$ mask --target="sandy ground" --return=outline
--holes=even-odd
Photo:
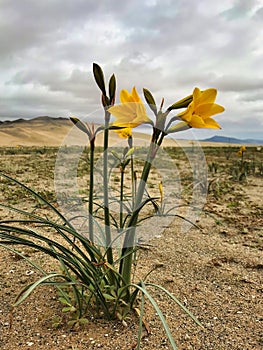
[[[263,306],[262,302],[263,282],[263,211],[263,177],[248,177],[244,183],[231,182],[223,170],[214,176],[205,207],[206,211],[201,214],[197,222],[200,228],[192,228],[186,232],[181,232],[182,220],[176,217],[169,225],[158,229],[147,246],[141,249],[135,279],[139,280],[155,266],[156,268],[150,275],[148,281],[162,285],[175,295],[203,324],[203,329],[199,327],[161,292],[152,289],[153,294],[164,313],[179,349],[220,350],[260,350],[263,346]],[[53,350],[120,349],[135,349],[138,326],[138,319],[133,315],[126,319],[126,326],[118,321],[107,321],[90,316],[88,324],[77,330],[71,330],[67,325],[61,311],[61,305],[57,300],[55,291],[49,287],[41,288],[11,314],[12,304],[16,295],[23,286],[36,279],[38,275],[27,263],[0,247],[0,348],[4,350],[40,350],[49,349]],[[52,193],[52,173],[56,154],[44,152],[33,154],[7,155],[2,152],[0,163],[2,169],[9,172],[47,194]],[[147,302],[146,318],[150,331],[149,335],[145,330],[141,349],[170,349],[167,338],[155,313]],[[5,183],[1,183],[1,203],[10,203],[25,209],[32,207],[32,201]],[[52,269],[52,261],[29,249],[25,253],[30,257]],[[62,318],[61,324],[57,329],[53,326],[55,318]],[[7,214],[5,210],[0,209],[0,216],[2,220]],[[181,161],[181,169],[185,167]]]

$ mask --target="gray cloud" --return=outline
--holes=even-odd
[[[225,116],[218,116],[218,120],[223,120],[225,133],[241,132],[244,126],[247,133],[252,132],[252,125],[246,124],[247,116],[254,116],[257,127],[261,129],[263,75],[262,52],[263,30],[261,23],[263,10],[259,0],[222,0],[218,3],[207,0],[200,1],[188,0],[147,0],[143,2],[136,0],[128,2],[104,0],[96,3],[90,0],[50,0],[44,1],[26,0],[20,1],[8,0],[1,1],[0,24],[0,67],[1,71],[0,96],[1,119],[41,115],[65,116],[70,113],[84,115],[95,112],[99,107],[100,95],[92,76],[92,62],[98,62],[103,66],[107,80],[114,71],[117,77],[118,89],[124,88],[131,89],[134,84],[140,92],[143,87],[150,89],[158,101],[165,96],[165,103],[169,104],[191,92],[196,85],[201,88],[218,87],[218,101],[226,107]],[[231,123],[238,125],[238,131],[232,128]]]

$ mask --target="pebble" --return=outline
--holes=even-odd
[[[26,342],[27,345],[30,346],[34,345],[34,342]]]

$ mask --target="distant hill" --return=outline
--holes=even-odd
[[[70,145],[75,145],[88,144],[88,139],[86,135],[74,126],[74,124],[67,118],[54,118],[46,116],[41,116],[31,119],[19,119],[12,121],[4,121],[0,122],[0,147],[36,146],[59,146],[63,144]],[[120,138],[117,133],[111,132],[109,138],[109,144],[114,145],[122,143],[127,144],[127,140]],[[149,143],[150,136],[142,133],[133,132],[133,135],[144,144]],[[96,141],[97,146],[103,146],[103,132],[97,134]]]
[[[199,141],[210,142],[214,142],[228,144],[234,144],[251,145],[263,145],[263,140],[251,139],[240,139],[231,137],[219,136],[213,136],[213,137],[202,140]]]
[[[68,118],[56,118],[45,116],[41,116],[31,119],[22,119],[22,118],[12,121],[0,121],[0,147],[33,146],[60,146],[64,141],[68,145],[79,145],[81,141],[88,143],[87,137],[80,131],[73,124]],[[253,140],[249,139],[243,140],[231,137],[215,136],[204,140],[200,140],[200,144],[203,146],[223,146],[244,144],[245,145],[263,145],[263,140]],[[193,141],[189,140],[182,140],[169,138],[165,138],[162,146],[181,147],[190,147]],[[133,131],[134,141],[138,145],[148,145],[150,138],[150,134]],[[116,133],[112,132],[110,134],[110,145],[117,145],[121,141],[126,145],[127,140],[118,138],[120,137]],[[99,133],[96,138],[96,145],[101,146],[103,145],[103,133]]]
[[[36,118],[27,120],[22,118],[12,121],[4,121],[0,122],[0,146],[43,146],[48,145],[53,146],[60,145],[72,126],[72,122],[68,119],[64,118],[53,118],[46,116],[42,116]]]
[[[44,122],[55,124],[60,123],[65,121],[69,121],[69,119],[67,118],[63,118],[61,117],[55,118],[47,116],[41,116],[30,119],[25,119],[21,118],[10,121],[11,120],[1,121],[0,122],[0,127],[12,125],[21,124],[21,123],[27,125],[25,124],[40,123],[46,123]]]

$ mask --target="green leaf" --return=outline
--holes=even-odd
[[[88,319],[84,318],[81,318],[78,320],[79,324],[83,324],[84,325],[88,323],[89,322]]]
[[[123,296],[124,295],[126,295],[127,291],[127,286],[123,286],[125,287],[118,288],[117,293],[117,295],[119,298]]]
[[[70,302],[63,297],[59,297],[59,299],[58,299],[62,304],[70,306],[71,305]]]
[[[130,158],[126,160],[123,165],[125,167],[128,165],[131,160]]]
[[[64,307],[62,310],[62,312],[75,312],[76,310],[77,309],[73,306],[67,306],[69,307]]]
[[[141,303],[141,307],[139,311],[139,320],[138,337],[137,336],[138,341],[137,346],[135,350],[140,350],[140,346],[142,337],[143,325],[143,317],[145,309],[144,305],[145,303],[145,297],[143,292],[142,294]]]
[[[167,109],[169,111],[176,109],[186,108],[192,101],[193,99],[193,95],[190,95],[176,102]]]
[[[140,285],[133,285],[133,286],[141,291],[148,299],[154,308],[158,316],[162,323],[164,329],[169,340],[173,350],[177,350],[177,348],[174,340],[169,327],[163,314],[157,303],[148,291],[147,291],[145,286],[143,282],[139,282],[141,283],[141,287]]]
[[[114,104],[115,99],[116,87],[116,79],[114,74],[113,74],[110,79],[109,84],[109,91],[110,103],[113,104]]]
[[[87,127],[82,121],[75,117],[70,117],[70,119],[78,129],[79,129],[85,133],[90,137],[91,136],[89,131]]]
[[[95,80],[103,95],[106,97],[106,93],[105,84],[104,76],[103,72],[101,68],[98,64],[94,63],[93,64],[93,72]]]
[[[190,126],[185,122],[180,122],[176,124],[171,127],[167,130],[166,131],[167,134],[173,133],[186,130],[190,128]]]
[[[121,159],[117,152],[113,150],[111,150],[112,155],[118,160],[120,161]]]
[[[148,89],[144,88],[143,91],[145,99],[147,103],[156,116],[157,116],[157,110],[156,103],[154,99],[154,98],[151,93]]]
[[[104,298],[109,301],[113,301],[117,298],[113,296],[106,293],[103,293]]]
[[[68,323],[68,326],[74,327],[73,326],[78,323],[78,320],[72,320],[68,321],[67,325]]]
[[[127,157],[133,154],[135,150],[134,146],[133,148],[132,146],[126,154],[126,158]]]
[[[146,286],[151,286],[156,288],[162,291],[168,295],[184,312],[189,315],[196,324],[203,328],[204,328],[202,324],[200,322],[178,299],[166,289],[163,287],[159,285],[157,285],[153,283],[147,283]]]
[[[73,226],[71,224],[52,204],[39,194],[30,188],[19,181],[5,174],[0,171],[0,175],[18,185],[27,191],[31,194],[36,198],[43,202],[53,211],[63,220],[66,225],[72,229],[73,229]]]
[[[15,302],[13,306],[15,307],[22,303],[36,288],[42,284],[44,284],[45,281],[51,278],[57,277],[61,277],[61,275],[56,273],[52,273],[50,274],[45,276],[41,278],[37,281],[28,285],[20,291],[15,300]]]

